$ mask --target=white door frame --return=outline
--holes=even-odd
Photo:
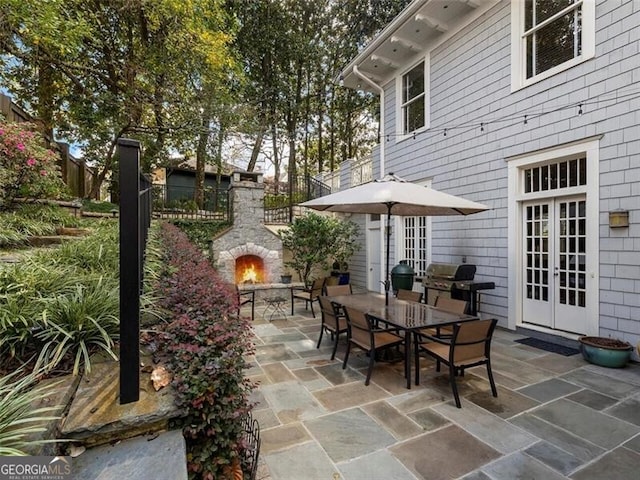
[[[524,168],[582,154],[587,158],[587,186],[565,188],[552,192],[554,196],[567,196],[575,194],[585,194],[587,201],[587,226],[593,228],[587,239],[587,251],[594,252],[595,258],[590,258],[592,267],[587,273],[587,281],[591,283],[590,288],[591,293],[588,297],[586,304],[585,334],[598,335],[599,331],[599,214],[600,210],[599,191],[599,144],[602,135],[580,141],[507,158],[508,194],[508,248],[507,252],[508,268],[508,328],[513,329],[522,325],[522,299],[523,265],[522,246],[523,220],[522,201],[533,200],[551,196],[549,191],[524,194],[524,184],[522,172]],[[576,335],[527,324],[526,328],[539,330],[575,339]]]
[[[371,214],[365,214],[366,242],[366,249],[367,289],[374,292],[383,293],[384,291],[382,283],[378,283],[378,285],[374,285],[373,272],[371,264],[371,253],[372,239],[373,235],[378,235],[378,243],[381,247],[378,255],[379,273],[378,277],[383,281],[385,273],[382,269],[384,269],[384,239],[382,238],[383,224],[383,215],[380,215],[380,219],[377,221],[371,221]]]

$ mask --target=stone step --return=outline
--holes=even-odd
[[[86,228],[66,227],[57,227],[56,230],[56,234],[60,236],[85,236],[90,234],[91,230]]]
[[[51,235],[47,236],[33,236],[28,238],[27,241],[28,245],[32,247],[38,247],[54,245],[58,245],[68,241],[76,240],[79,238],[76,236],[62,235]]]
[[[138,402],[120,405],[119,400],[119,362],[105,362],[93,364],[91,374],[85,374],[80,382],[67,416],[61,428],[61,438],[70,439],[89,447],[125,439],[148,433],[169,430],[175,419],[183,415],[183,411],[175,405],[173,389],[166,387],[156,392],[150,380],[150,373],[140,372],[140,398]]]
[[[71,466],[74,479],[85,480],[99,479],[105,480],[142,479],[167,480],[184,480],[188,479],[187,470],[186,447],[181,431],[175,430],[152,435],[140,436],[116,443],[112,445],[104,445],[87,450],[77,457],[72,459]]]
[[[57,438],[60,421],[67,409],[67,407],[77,388],[78,383],[80,379],[78,376],[67,375],[67,376],[48,379],[43,381],[38,384],[39,388],[51,387],[45,392],[47,393],[33,402],[31,406],[32,410],[43,408],[55,407],[55,410],[46,413],[47,417],[54,418],[50,420],[44,420],[34,425],[45,430],[39,432],[35,432],[27,436],[27,441],[36,441]],[[27,454],[35,456],[50,456],[54,455],[59,444],[51,442],[52,443],[32,443],[24,450]]]

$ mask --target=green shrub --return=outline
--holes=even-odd
[[[53,151],[46,148],[42,137],[35,125],[26,122],[16,123],[9,123],[0,120],[0,210],[6,210],[12,208],[14,200],[18,197],[41,198],[60,198],[66,189],[61,177],[60,170],[57,164],[58,156]]]
[[[77,227],[85,224],[82,219],[73,215],[67,210],[57,205],[35,204],[24,204],[17,207],[15,211],[20,217],[28,219],[37,219],[41,221],[52,225],[55,227]]]
[[[111,214],[113,210],[119,211],[119,206],[113,203],[93,200],[88,199],[84,199],[82,202],[82,210],[85,211],[103,213],[107,213]]]
[[[38,361],[49,371],[55,369],[67,358],[73,358],[73,374],[78,375],[82,364],[87,372],[91,371],[90,355],[99,349],[117,360],[114,350],[114,340],[119,335],[119,319],[118,315],[119,301],[118,287],[113,283],[101,279],[93,284],[77,285],[71,293],[43,299],[44,309],[38,331],[35,336],[43,344]]]
[[[90,370],[89,356],[93,351],[102,350],[114,358],[114,340],[119,334],[119,313],[117,224],[101,223],[93,235],[64,245],[56,249],[42,251],[26,257],[19,264],[3,266],[0,273],[0,354],[26,363],[34,353],[47,363],[47,369],[66,367],[72,363],[74,373],[79,372],[81,367]],[[147,298],[145,302],[152,302],[153,298]]]
[[[106,220],[96,222],[91,235],[69,242],[64,243],[54,250],[38,253],[39,260],[45,265],[56,265],[73,266],[85,272],[91,272],[110,275],[118,275],[119,269],[119,232],[117,223]]]
[[[57,227],[73,227],[81,225],[81,220],[75,217],[60,207],[51,205],[33,204],[23,204],[18,206],[12,212],[5,212],[0,215],[0,247],[15,247],[26,244],[27,239],[31,236],[55,235]]]
[[[60,382],[55,382],[45,386],[37,386],[38,373],[33,373],[20,377],[25,372],[17,371],[0,379],[0,456],[6,456],[27,455],[26,451],[28,447],[45,443],[55,442],[55,440],[32,440],[31,435],[45,431],[43,421],[55,420],[60,417],[48,415],[59,407],[50,406],[34,409],[33,405],[35,401],[49,394],[51,390],[57,386]]]
[[[185,233],[190,241],[202,249],[208,248],[208,241],[220,232],[232,225],[228,222],[222,221],[194,220],[181,219],[172,221],[172,223]]]

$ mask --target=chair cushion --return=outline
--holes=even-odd
[[[379,348],[389,344],[396,343],[400,341],[404,341],[404,338],[398,335],[392,333],[384,332],[374,333],[375,340],[375,344],[376,348]]]
[[[420,348],[433,354],[448,363],[449,356],[450,346],[448,345],[435,342],[430,342],[428,343],[420,344]],[[471,364],[485,361],[486,357],[483,355],[474,357],[464,358],[464,361],[458,362],[454,362],[454,365],[458,366],[460,365]]]
[[[311,294],[310,292],[300,291],[294,293],[294,298],[297,298],[306,300],[310,300],[311,298]]]

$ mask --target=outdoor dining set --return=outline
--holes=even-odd
[[[491,369],[490,350],[492,335],[498,320],[492,319],[480,319],[475,315],[468,314],[467,302],[442,296],[436,298],[435,305],[423,304],[421,292],[399,289],[396,295],[389,298],[377,293],[352,293],[351,285],[325,285],[319,280],[308,289],[292,290],[291,307],[293,312],[295,299],[306,300],[305,307],[311,307],[314,316],[313,304],[317,302],[320,308],[321,327],[317,344],[319,349],[324,333],[329,334],[333,340],[332,361],[335,357],[340,339],[346,338],[347,343],[343,361],[343,370],[347,366],[352,347],[359,348],[368,355],[369,361],[365,385],[369,385],[376,359],[390,357],[390,352],[395,352],[404,361],[404,373],[407,389],[412,387],[412,362],[415,368],[414,382],[417,386],[420,381],[420,356],[425,353],[436,361],[436,370],[440,371],[441,364],[448,366],[450,381],[457,408],[461,407],[455,378],[464,374],[465,369],[485,364],[493,397],[498,396]]]

